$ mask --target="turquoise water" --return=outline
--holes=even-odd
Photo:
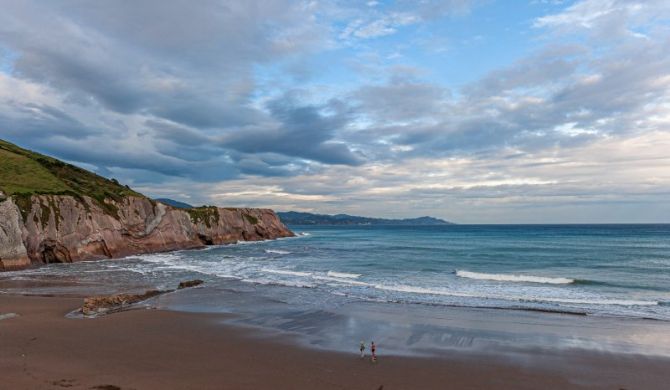
[[[670,320],[670,225],[558,225],[554,226],[488,225],[451,225],[447,226],[348,226],[344,227],[292,226],[300,237],[273,241],[213,247],[202,250],[136,256],[118,261],[90,262],[67,265],[54,265],[11,275],[28,278],[43,275],[65,278],[74,275],[83,283],[149,284],[160,287],[173,287],[178,280],[201,277],[212,287],[236,285],[279,287],[278,292],[289,303],[317,306],[324,301],[364,301],[449,306],[542,310],[605,316],[616,316]]]

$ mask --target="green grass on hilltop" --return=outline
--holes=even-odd
[[[79,198],[87,196],[93,199],[108,213],[113,216],[117,215],[116,207],[105,202],[105,198],[119,201],[124,197],[129,195],[143,197],[143,195],[132,190],[128,187],[120,185],[116,180],[110,180],[86,170],[50,157],[24,149],[0,139],[0,189],[7,195],[24,200],[31,195],[51,194],[58,195],[69,195]]]
[[[0,146],[0,188],[8,195],[12,195],[17,193],[54,192],[62,192],[72,190],[37,162],[25,156],[8,151]]]

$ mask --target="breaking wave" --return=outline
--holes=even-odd
[[[286,270],[278,270],[272,269],[264,268],[260,270],[263,272],[274,274],[292,276],[308,277],[312,275],[311,273],[307,272],[292,271]]]
[[[505,282],[519,282],[530,283],[553,284],[571,284],[575,282],[574,279],[559,277],[546,277],[527,275],[497,274],[489,274],[459,270],[455,272],[458,277],[480,280],[485,280]]]
[[[266,248],[265,253],[272,254],[286,255],[291,253],[290,251],[274,249],[267,249]]]
[[[342,278],[347,278],[354,279],[358,278],[362,275],[360,274],[348,273],[332,271],[327,271],[327,275],[331,277]]]

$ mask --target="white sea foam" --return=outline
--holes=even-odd
[[[655,306],[660,304],[656,301],[630,300],[606,299],[596,297],[582,298],[537,297],[513,295],[500,295],[475,294],[453,291],[445,289],[437,289],[403,285],[398,285],[390,286],[378,284],[374,286],[377,289],[390,291],[420,294],[475,298],[482,299],[490,299],[512,301],[522,302],[551,303],[585,305],[602,305],[625,306]]]
[[[279,270],[264,268],[261,269],[262,273],[263,272],[274,274],[291,276],[310,277],[312,274],[308,272],[304,272],[285,270]]]
[[[327,274],[329,276],[339,278],[347,278],[354,279],[358,278],[362,275],[360,274],[348,273],[332,271],[328,271]]]
[[[529,299],[520,298],[516,299],[522,301],[549,302],[564,303],[575,304],[598,305],[632,306],[656,306],[660,303],[656,301],[628,300],[606,299],[581,299],[559,298],[533,298]]]
[[[265,253],[272,254],[286,255],[291,253],[290,251],[274,249],[267,249],[266,248]]]
[[[482,280],[486,280],[506,282],[523,282],[530,283],[553,284],[569,284],[574,283],[574,279],[559,277],[546,277],[526,275],[496,274],[488,274],[459,270],[456,271],[456,275],[463,278]]]
[[[175,251],[170,253],[159,253],[142,255],[136,256],[131,256],[137,258],[143,261],[151,263],[168,264],[173,264],[181,258],[177,255]]]
[[[242,279],[243,282],[266,285],[283,286],[289,287],[312,288],[316,287],[313,284],[299,281],[288,281],[271,279],[257,278],[248,278],[246,279]]]
[[[263,239],[261,240],[257,240],[249,241],[239,240],[232,244],[230,245],[255,245],[268,242],[269,241],[274,241],[270,239]]]
[[[371,284],[359,281],[353,280],[349,278],[342,278],[326,276],[312,276],[313,279],[331,282],[337,282],[337,283],[353,285],[360,286],[371,286]]]
[[[471,294],[452,291],[441,289],[434,289],[415,286],[403,285],[394,285],[392,286],[380,284],[373,285],[376,289],[389,291],[400,292],[413,293],[417,294],[440,295],[460,297],[478,297],[475,295]]]

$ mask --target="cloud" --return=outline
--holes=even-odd
[[[647,204],[660,211],[659,201],[670,191],[665,154],[670,126],[670,9],[665,1],[586,0],[550,6],[551,13],[522,20],[520,15],[501,15],[529,28],[517,37],[524,46],[524,54],[509,61],[490,57],[490,53],[463,54],[457,47],[438,57],[417,42],[427,35],[458,43],[460,33],[472,34],[468,18],[491,4],[477,1],[316,2],[288,1],[147,1],[131,3],[67,1],[57,2],[29,1],[4,3],[0,19],[0,137],[122,179],[153,195],[190,196],[190,202],[267,206],[329,212],[403,216],[431,214],[473,223],[498,220],[535,221],[539,216],[525,209],[540,208],[553,218],[597,216],[584,210],[590,205],[607,221],[619,216],[653,218],[638,209]],[[484,60],[492,69],[479,77],[453,80],[455,63]],[[607,217],[607,204],[623,205],[620,213]],[[572,206],[581,213],[565,213]]]
[[[665,30],[648,32],[651,39],[633,38],[634,42],[612,40],[611,45],[595,50],[585,45],[550,45],[504,68],[498,69],[455,92],[446,100],[444,93],[433,85],[419,82],[401,83],[390,81],[384,85],[362,87],[356,96],[361,102],[362,111],[378,120],[365,130],[371,139],[383,139],[393,153],[376,152],[378,156],[385,155],[395,159],[405,156],[446,156],[488,152],[510,147],[531,151],[557,147],[575,147],[581,144],[658,129],[658,118],[667,117],[670,94],[670,61],[668,41],[663,38]],[[365,142],[358,133],[357,142]]]
[[[19,53],[14,65],[15,71],[21,78],[62,88],[73,99],[84,101],[91,99],[109,109],[122,114],[146,113],[196,127],[227,127],[253,122],[256,111],[247,106],[254,88],[252,74],[254,64],[279,60],[306,49],[320,40],[319,26],[304,19],[305,10],[289,2],[277,1],[265,3],[262,8],[235,2],[204,1],[194,5],[186,2],[147,2],[128,4],[100,2],[93,6],[70,0],[60,4],[27,1],[6,5],[0,18],[0,39]],[[270,18],[274,23],[263,23]]]
[[[384,10],[377,9],[379,2],[368,2],[367,6],[372,10],[358,10],[358,15],[363,14],[363,17],[359,17],[349,22],[339,35],[339,39],[346,41],[353,39],[359,39],[363,40],[382,37],[395,34],[403,27],[435,20],[449,15],[466,13],[474,6],[475,0],[426,0],[418,2],[401,0]]]
[[[340,38],[345,40],[354,37],[364,39],[376,38],[396,33],[400,27],[416,23],[420,20],[417,16],[407,13],[392,13],[383,16],[378,19],[370,21],[366,21],[359,19],[352,22],[348,25],[340,35]]]
[[[652,132],[625,139],[613,138],[572,148],[554,148],[532,153],[519,153],[508,148],[486,155],[456,158],[410,158],[397,165],[392,162],[368,164],[363,167],[330,167],[312,175],[257,179],[251,184],[243,179],[210,185],[198,192],[212,196],[201,201],[235,205],[267,205],[280,210],[298,210],[334,213],[343,212],[362,215],[383,215],[401,217],[429,214],[460,222],[489,223],[494,217],[517,223],[590,222],[654,221],[658,218],[648,205],[664,201],[670,193],[670,173],[665,168],[670,161],[666,151],[670,144],[670,135],[666,132]],[[577,215],[569,210],[581,210]]]
[[[348,119],[346,110],[339,101],[334,100],[323,106],[309,105],[299,105],[293,93],[288,93],[267,103],[267,107],[274,121],[273,125],[260,128],[249,128],[244,131],[232,133],[223,137],[221,144],[241,152],[252,153],[272,152],[290,156],[295,156],[330,164],[339,164],[356,165],[363,162],[362,158],[349,149],[345,143],[332,140],[334,135],[347,124]],[[330,110],[330,114],[323,113]]]
[[[444,88],[426,83],[400,80],[381,85],[371,85],[363,86],[353,94],[353,98],[359,103],[359,109],[367,116],[381,123],[399,121],[405,122],[428,117],[438,114],[448,93]]]
[[[624,37],[645,37],[644,33],[639,30],[652,21],[667,18],[670,14],[670,5],[667,1],[659,0],[640,1],[618,0],[587,0],[577,2],[567,8],[560,13],[543,16],[536,19],[533,24],[537,28],[549,28],[561,33],[573,34],[582,31],[587,31],[591,37],[608,40]]]

